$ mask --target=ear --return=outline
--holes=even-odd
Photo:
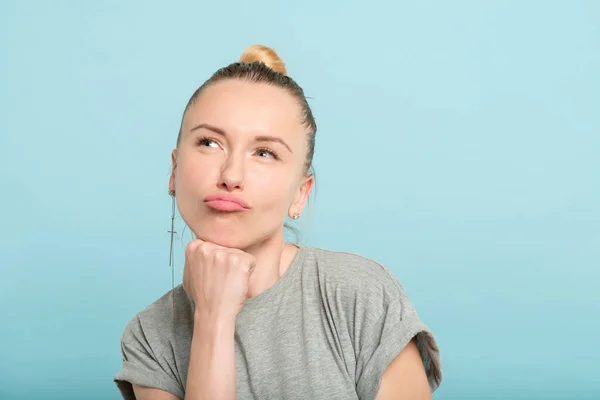
[[[296,193],[294,200],[289,209],[288,212],[289,217],[292,218],[294,214],[301,214],[308,199],[312,190],[314,183],[314,175],[308,175],[310,176],[304,177]]]
[[[177,149],[173,149],[171,156],[172,160],[172,168],[171,175],[170,175],[168,187],[169,193],[173,193],[175,190],[175,176],[177,165]]]

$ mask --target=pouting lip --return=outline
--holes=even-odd
[[[217,201],[226,201],[235,203],[242,207],[246,209],[250,209],[250,206],[242,199],[234,195],[224,194],[214,194],[208,196],[204,198],[204,202]]]

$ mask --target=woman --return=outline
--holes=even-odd
[[[172,153],[172,172],[168,187],[186,224],[197,237],[186,246],[183,284],[163,296],[129,322],[122,337],[123,367],[114,379],[124,398],[144,400],[207,399],[429,399],[441,380],[439,352],[433,335],[422,322],[399,283],[383,265],[357,255],[289,244],[284,241],[285,218],[299,219],[315,180],[310,172],[315,144],[316,123],[301,88],[290,78],[275,51],[263,46],[250,46],[239,61],[219,70],[193,94],[184,112],[176,148]]]

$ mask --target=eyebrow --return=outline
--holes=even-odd
[[[265,135],[255,136],[254,140],[257,142],[274,142],[282,144],[284,146],[293,154],[293,152],[289,145],[282,139],[278,137]],[[223,129],[210,125],[211,124],[202,123],[191,129],[190,132],[197,130],[204,129],[209,130],[213,132],[222,136],[227,137],[226,133]]]

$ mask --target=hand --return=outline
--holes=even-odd
[[[183,280],[183,288],[195,302],[196,314],[213,320],[235,318],[242,308],[244,302],[247,298],[249,279],[255,267],[256,263],[254,256],[237,249],[228,248],[197,239],[190,242],[186,247]]]

